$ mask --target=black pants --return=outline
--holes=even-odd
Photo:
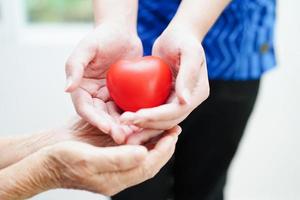
[[[226,180],[227,171],[231,161],[235,153],[256,100],[259,86],[259,80],[251,81],[211,81],[210,85],[211,87],[210,97],[196,109],[192,113],[181,125],[183,129],[177,145],[175,155],[161,171],[153,178],[137,186],[128,189],[111,198],[114,200],[166,200],[170,199],[181,200],[223,200],[223,191]]]

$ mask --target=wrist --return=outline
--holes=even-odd
[[[201,0],[185,0],[181,2],[181,3],[171,23],[177,23],[182,24],[188,29],[194,33],[198,39],[198,40],[202,41],[205,36],[211,27],[215,22],[220,15],[231,0],[213,0],[209,1]]]
[[[201,26],[197,26],[193,23],[190,22],[192,21],[188,19],[183,17],[182,18],[178,16],[179,17],[174,17],[174,18],[168,26],[167,29],[169,31],[184,32],[184,34],[188,34],[192,37],[196,38],[201,43],[206,34],[206,32]]]
[[[165,38],[169,38],[175,35],[178,37],[178,35],[181,35],[185,37],[183,38],[187,38],[192,41],[201,43],[204,36],[203,36],[196,31],[193,27],[190,27],[188,23],[182,23],[179,21],[175,20],[170,23],[161,36],[162,36]]]
[[[97,32],[98,28],[100,30],[106,27],[110,29],[121,33],[124,34],[124,33],[137,36],[137,30],[136,25],[129,22],[124,19],[106,19],[108,20],[104,20],[99,23],[95,24],[94,28]]]
[[[9,142],[5,145],[1,147],[0,151],[1,155],[5,155],[0,157],[0,169],[4,168],[13,164],[34,153],[47,146],[63,141],[70,140],[71,138],[71,134],[66,130],[53,130],[49,131],[43,132],[29,136],[25,136],[16,138],[9,138],[8,140]]]
[[[94,0],[93,5],[94,3],[94,13],[95,27],[97,27],[102,24],[104,23],[109,24],[114,24],[126,30],[132,32],[136,32],[137,23],[138,1],[139,0],[121,0],[123,1],[115,0]]]
[[[31,197],[37,194],[45,191],[50,189],[54,189],[59,187],[59,182],[57,176],[52,170],[48,169],[52,166],[49,163],[49,154],[48,150],[44,149],[38,152],[33,154],[29,156],[17,163],[0,171],[0,199],[26,199]]]

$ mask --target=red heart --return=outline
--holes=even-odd
[[[170,93],[172,85],[172,74],[169,66],[161,59],[157,57],[151,56],[147,56],[136,60],[121,60],[111,65],[107,73],[107,85],[110,95],[115,102],[122,110],[126,111],[130,111],[134,112],[142,108],[146,108],[155,107],[165,103]]]

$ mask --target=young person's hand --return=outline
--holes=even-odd
[[[119,144],[124,142],[127,135],[139,129],[133,126],[120,125],[119,120],[120,111],[111,99],[106,86],[106,73],[110,65],[120,59],[134,59],[142,56],[143,52],[142,45],[137,33],[136,26],[137,18],[138,0],[93,0],[94,15],[95,21],[95,29],[86,36],[78,45],[70,56],[66,63],[66,70],[67,80],[66,91],[71,93],[72,99],[77,113],[84,119],[104,132],[108,134]]]
[[[121,117],[121,121],[126,124],[132,124],[142,128],[159,129],[165,130],[175,126],[181,122],[200,104],[209,96],[209,86],[205,54],[201,44],[199,40],[194,33],[184,26],[176,25],[177,26],[170,25],[155,42],[153,48],[152,55],[157,56],[169,63],[172,68],[175,82],[173,90],[167,103],[163,105],[154,108],[142,109],[136,112],[125,112]],[[151,136],[143,134],[134,134],[129,137],[129,141],[137,141],[137,138],[149,137]],[[159,133],[157,131],[154,136]]]
[[[102,131],[111,135],[114,140],[118,143],[124,142],[125,136],[135,130],[133,126],[120,125],[118,120],[120,114],[119,110],[111,99],[106,86],[106,73],[110,65],[120,59],[130,59],[140,57],[142,56],[142,47],[141,42],[136,33],[131,32],[127,29],[113,23],[107,24],[104,23],[100,25],[84,38],[75,49],[69,58],[66,65],[67,83],[66,91],[71,93],[72,99],[76,110],[79,115],[93,125],[97,127]]]
[[[135,113],[125,112],[121,118],[122,123],[138,125],[139,127],[157,129],[167,129],[184,120],[189,114],[194,109],[208,97],[209,93],[209,85],[207,73],[207,68],[205,58],[205,53],[202,47],[201,42],[211,27],[231,0],[213,0],[209,1],[203,0],[185,0],[181,2],[176,14],[166,29],[156,41],[153,47],[152,54],[160,57],[170,64],[172,68],[175,82],[173,91],[168,102],[164,105],[155,108],[143,109]],[[128,140],[138,142],[139,138],[148,138],[151,136],[143,134],[132,134]],[[157,135],[158,131],[152,135]]]

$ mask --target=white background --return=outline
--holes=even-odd
[[[257,104],[236,157],[231,167],[226,193],[227,200],[300,200],[300,119],[298,115],[300,108],[300,38],[300,2],[296,0],[279,0],[278,11],[277,41],[278,53],[278,68],[267,74],[263,79]],[[19,20],[22,13],[10,3],[17,1],[5,0],[0,1],[5,5],[4,22],[0,22],[0,136],[29,133],[61,125],[74,113],[70,99],[63,91],[64,85],[64,61],[78,40],[86,32],[86,27],[80,30],[75,27],[67,28],[63,26],[44,29],[40,27],[36,28],[31,28],[24,30]],[[101,199],[99,195],[77,191],[56,190],[39,195],[32,199],[39,200],[62,199],[85,200]]]

